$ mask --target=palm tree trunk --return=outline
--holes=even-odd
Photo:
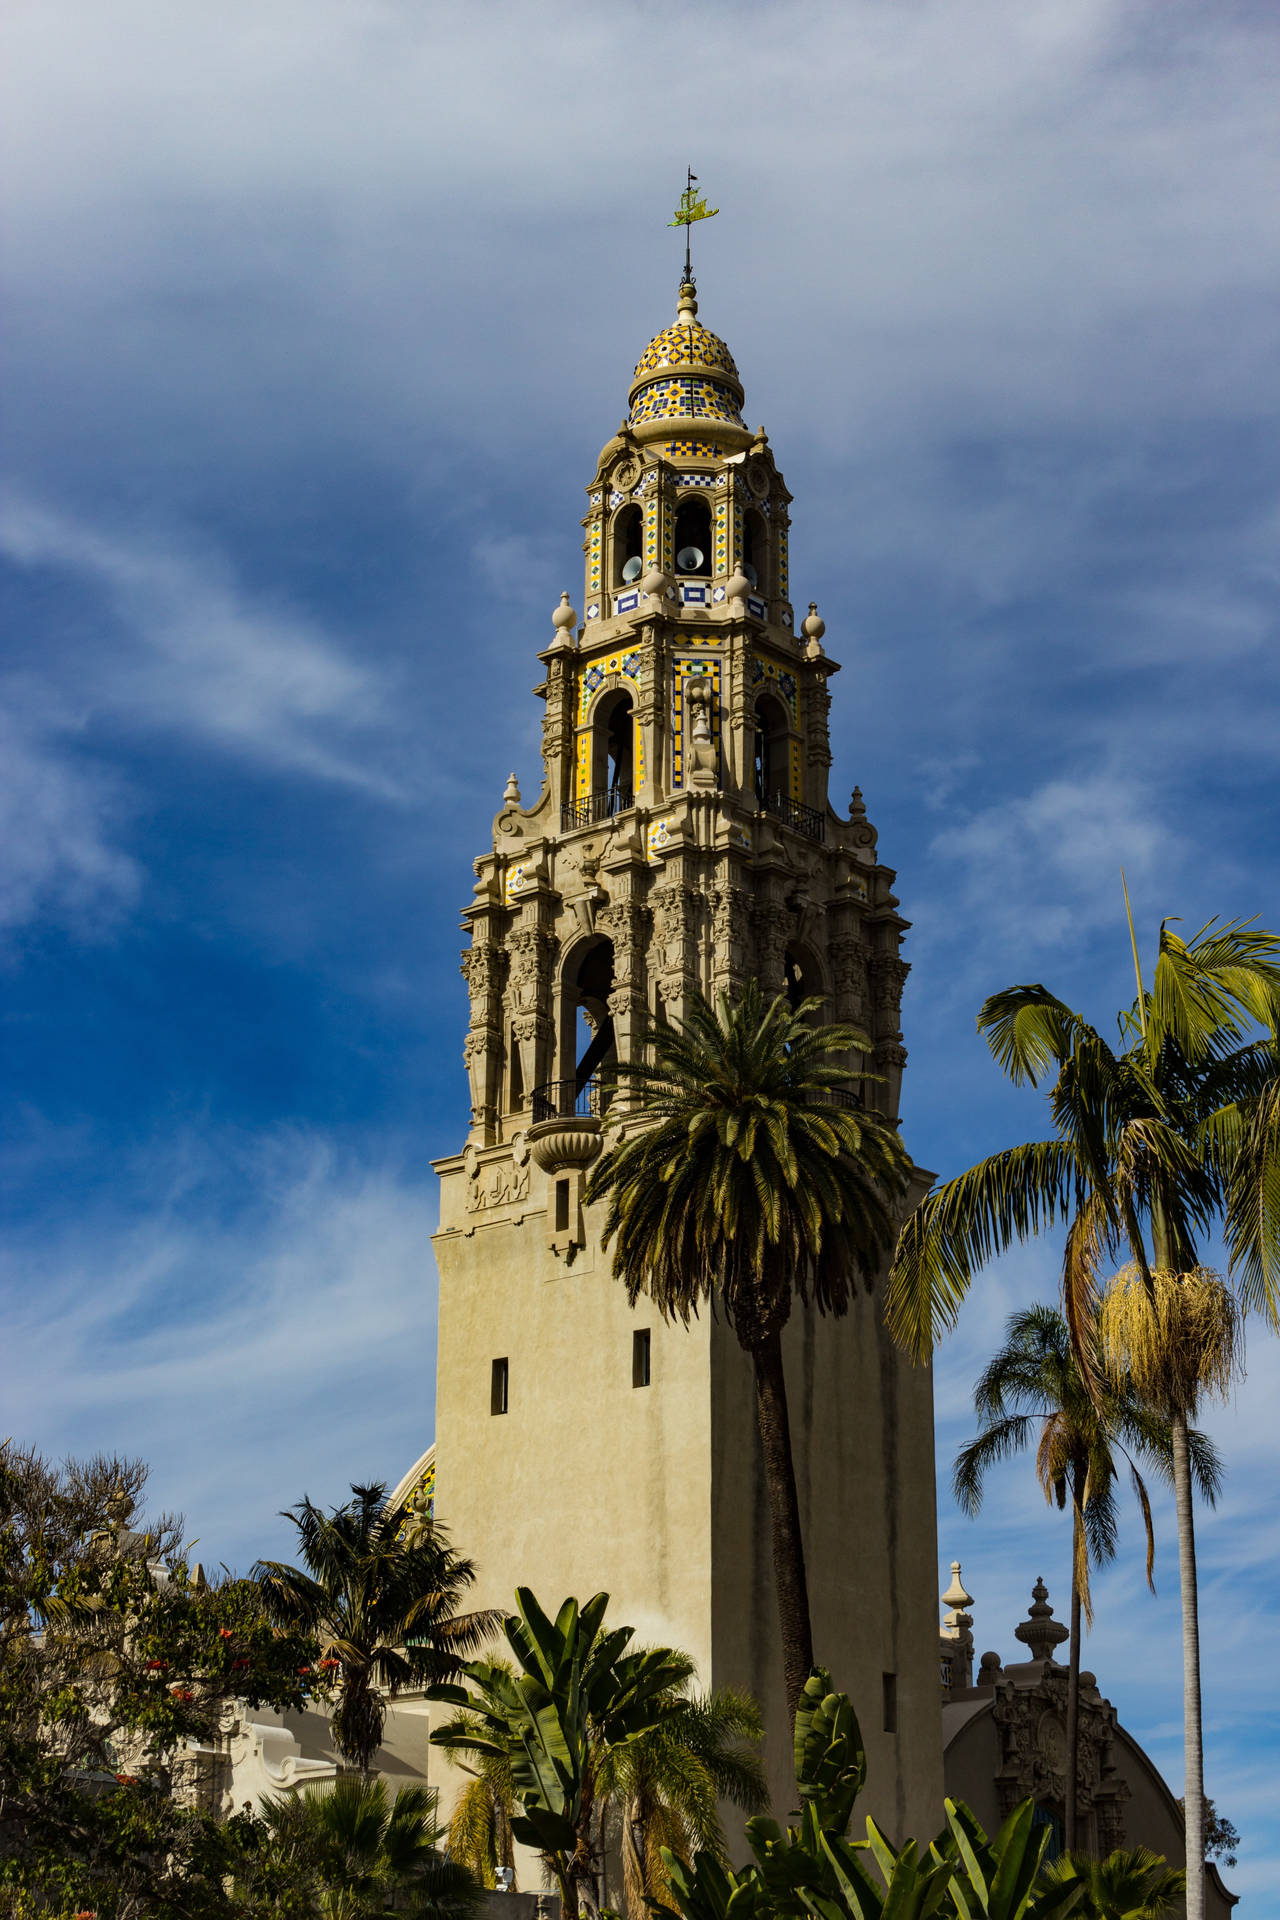
[[[757,1416],[770,1509],[775,1580],[789,1721],[793,1725],[803,1688],[814,1662],[803,1543],[792,1452],[780,1333],[776,1331],[753,1343],[751,1354],[754,1369]]]
[[[1079,1757],[1079,1706],[1082,1620],[1081,1588],[1079,1574],[1080,1556],[1086,1549],[1082,1514],[1078,1504],[1073,1504],[1073,1556],[1070,1607],[1069,1663],[1066,1714],[1066,1776],[1064,1818],[1064,1845],[1069,1852],[1077,1848]]]
[[[1185,1776],[1186,1920],[1204,1920],[1205,1882],[1204,1849],[1205,1814],[1197,1578],[1187,1416],[1183,1411],[1172,1415],[1173,1473],[1178,1533],[1183,1642],[1185,1740]]]

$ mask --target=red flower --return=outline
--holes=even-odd
[[[319,1662],[320,1670],[331,1670],[339,1667],[340,1663],[338,1659],[331,1657],[326,1657]]]
[[[224,1627],[218,1630],[220,1637],[224,1639],[229,1639],[233,1637],[233,1633],[231,1629]]]
[[[126,1773],[116,1773],[115,1778],[118,1783],[125,1784],[137,1784],[137,1777]]]
[[[171,1688],[172,1695],[181,1703],[186,1704],[192,1702],[195,1697],[193,1690],[175,1686]]]
[[[168,1663],[162,1660],[156,1659],[152,1659],[145,1663],[147,1670],[156,1671],[162,1671],[167,1669]]]
[[[239,1669],[247,1667],[249,1663],[248,1659],[244,1657],[240,1657],[233,1660],[232,1665],[233,1669]]]
[[[312,1670],[310,1666],[302,1666],[297,1670],[300,1675],[309,1675]]]

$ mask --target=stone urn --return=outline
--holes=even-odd
[[[547,1175],[562,1174],[571,1170],[585,1170],[599,1155],[602,1144],[602,1129],[600,1120],[594,1117],[563,1116],[539,1123],[529,1128],[527,1136],[530,1153],[535,1165]]]

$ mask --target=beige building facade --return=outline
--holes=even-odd
[[[729,1331],[708,1314],[687,1329],[665,1325],[642,1299],[633,1312],[599,1245],[600,1217],[581,1197],[609,1108],[625,1112],[608,1066],[636,1050],[649,1015],[681,1016],[693,991],[734,993],[753,975],[770,993],[821,994],[830,1018],[855,1022],[871,1039],[857,1095],[896,1113],[904,1055],[899,1020],[904,922],[858,791],[846,815],[828,800],[830,687],[837,672],[816,607],[796,622],[787,577],[790,497],[766,436],[742,422],[743,388],[727,346],[699,322],[693,286],[683,284],[676,319],[641,354],[623,427],[604,447],[588,489],[582,616],[565,593],[542,653],[542,789],[527,806],[512,775],[464,915],[471,1126],[459,1152],[441,1161],[436,1499],[456,1541],[479,1565],[476,1603],[510,1606],[518,1582],[548,1605],[607,1589],[613,1618],[695,1655],[703,1684],[747,1686],[765,1705],[775,1806],[785,1814],[792,1798],[767,1513],[749,1364]],[[817,1655],[855,1698],[871,1751],[869,1809],[895,1832],[933,1832],[941,1806],[932,1376],[898,1355],[865,1293],[845,1320],[821,1322],[799,1313],[787,1334],[786,1359]]]

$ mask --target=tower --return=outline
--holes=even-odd
[[[611,1592],[611,1618],[695,1655],[703,1684],[748,1686],[765,1706],[775,1807],[785,1817],[794,1793],[751,1370],[731,1331],[707,1313],[689,1329],[666,1326],[642,1299],[633,1313],[599,1246],[599,1210],[583,1206],[584,1177],[601,1147],[602,1107],[628,1097],[609,1083],[608,1064],[637,1050],[649,1014],[681,1016],[693,991],[734,993],[754,974],[769,992],[820,993],[832,1019],[858,1023],[874,1042],[861,1094],[896,1115],[901,1073],[902,919],[858,790],[846,819],[827,800],[831,660],[815,606],[796,631],[788,580],[789,495],[766,436],[743,425],[743,388],[727,345],[698,321],[695,288],[684,281],[675,320],[640,355],[622,428],[604,447],[587,493],[583,620],[563,595],[541,663],[543,789],[527,807],[512,775],[465,916],[471,1130],[462,1152],[439,1162],[438,1509],[478,1567],[477,1603],[509,1606],[518,1581],[553,1609],[567,1593]],[[824,1321],[797,1310],[786,1337],[786,1365],[817,1654],[854,1698],[870,1750],[869,1807],[891,1831],[933,1833],[941,1805],[932,1378],[896,1352],[865,1292],[845,1319]]]

